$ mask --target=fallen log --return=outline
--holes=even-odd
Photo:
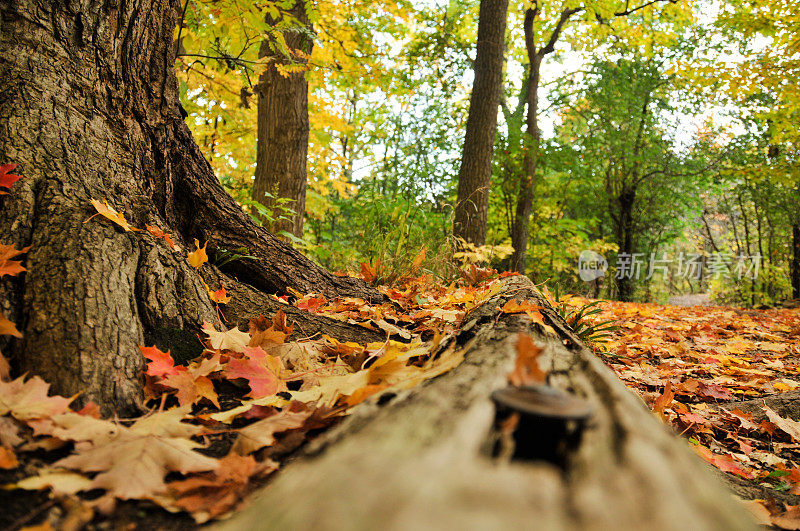
[[[224,525],[222,529],[515,529],[755,529],[752,519],[688,446],[648,411],[645,405],[571,332],[551,308],[541,311],[552,330],[533,322],[523,314],[507,315],[497,311],[511,297],[546,304],[526,277],[510,277],[503,292],[466,316],[457,340],[466,355],[462,364],[448,373],[408,391],[381,394],[358,406],[344,422],[315,441],[270,484],[252,499],[248,507]],[[506,379],[514,364],[519,332],[528,333],[543,349],[549,385],[589,401],[594,413],[584,427],[572,426],[573,438],[560,460],[520,448],[512,459],[503,459],[509,452],[498,451],[499,432],[491,392],[507,386]],[[546,423],[528,419],[527,431],[540,431],[543,440],[553,436]]]

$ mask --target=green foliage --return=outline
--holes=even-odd
[[[239,199],[239,203],[247,210],[253,220],[259,225],[265,225],[270,226],[279,221],[286,220],[291,220],[295,213],[295,211],[286,205],[293,201],[288,198],[280,198],[268,192],[263,193],[272,203],[272,207],[268,207],[260,202],[253,200],[248,197],[243,197]]]
[[[256,260],[257,257],[247,254],[250,251],[245,247],[241,247],[234,250],[218,249],[215,254],[215,259],[212,264],[219,267],[221,267],[235,261],[242,260]]]
[[[575,333],[579,337],[585,342],[590,343],[601,343],[607,340],[619,327],[614,320],[597,320],[596,316],[602,312],[602,308],[598,306],[603,302],[598,300],[579,306],[573,306],[567,301],[558,301],[553,307]]]
[[[684,279],[672,273],[630,283],[626,297],[664,301],[674,293],[711,292],[717,301],[748,305],[770,304],[790,296],[789,279],[791,228],[796,223],[800,171],[797,148],[797,11],[787,0],[723,1],[717,20],[697,16],[704,4],[657,2],[624,17],[614,15],[632,6],[620,0],[594,0],[581,3],[541,0],[534,28],[536,46],[544,46],[565,9],[575,8],[544,68],[540,96],[541,123],[545,129],[538,153],[527,260],[529,276],[562,292],[580,292],[615,297],[621,288],[613,279],[615,259],[622,253],[763,254],[765,263],[758,279]],[[283,234],[313,259],[334,270],[355,270],[359,262],[370,264],[381,281],[394,281],[412,272],[433,274],[445,283],[458,277],[461,263],[507,268],[510,237],[526,151],[525,80],[529,70],[521,23],[529,2],[512,2],[509,14],[505,89],[494,154],[486,247],[458,247],[451,237],[451,218],[470,88],[478,3],[459,0],[436,3],[399,0],[308,2],[315,44],[307,67],[291,64],[296,52],[285,47],[284,31],[308,31],[286,14],[292,2],[188,1],[179,33],[181,98],[195,137],[225,187],[254,219],[271,223],[294,214],[280,198],[271,210],[250,199],[255,163],[255,83],[267,65],[258,58],[262,42],[288,59],[287,75],[305,75],[309,81],[310,138],[305,233],[302,240]],[[586,248],[606,256],[611,267],[606,278],[588,285],[577,277],[577,256]],[[711,117],[694,130],[684,124],[702,115]],[[576,72],[565,66],[581,52],[583,59]],[[249,259],[246,252],[235,251],[223,259]]]

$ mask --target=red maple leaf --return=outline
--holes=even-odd
[[[14,170],[17,166],[17,164],[12,163],[0,165],[0,188],[5,188],[9,190],[21,177],[18,175],[8,173]],[[6,195],[8,192],[0,190],[0,195]]]
[[[731,391],[717,384],[708,384],[703,382],[699,382],[698,393],[702,396],[710,398],[725,400],[729,400],[733,398]]]
[[[181,369],[186,370],[185,367],[176,367],[173,359],[170,354],[169,349],[166,353],[161,351],[156,347],[145,347],[139,346],[144,357],[151,361],[149,362],[145,374],[152,376],[164,377],[168,375],[174,375],[180,373]]]
[[[229,378],[244,378],[250,386],[250,392],[247,396],[254,398],[261,398],[267,396],[273,395],[284,388],[284,385],[276,375],[264,365],[264,361],[260,359],[250,357],[245,360],[237,358],[232,358],[225,367],[225,375]],[[256,351],[262,349],[259,348],[255,349],[247,349]]]

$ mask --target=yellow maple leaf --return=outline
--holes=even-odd
[[[86,223],[98,215],[101,215],[119,226],[126,231],[139,231],[140,229],[130,226],[123,214],[108,205],[107,201],[103,199],[103,203],[94,199],[91,199],[91,203],[98,212],[83,222]]]

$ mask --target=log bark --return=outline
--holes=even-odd
[[[518,276],[507,282],[507,290],[467,316],[457,341],[468,352],[461,366],[415,389],[394,395],[385,392],[360,405],[343,423],[313,443],[302,456],[250,501],[250,506],[220,529],[372,529],[377,525],[385,529],[755,529],[754,523],[697,456],[647,409],[598,358],[588,351],[551,309],[542,311],[558,335],[553,335],[524,317],[497,314],[496,308],[510,298],[534,300],[546,305],[528,280]],[[506,376],[514,364],[518,332],[526,332],[544,347],[550,385],[589,400],[595,413],[563,461],[554,462],[536,458],[505,460],[491,457],[497,435],[490,392],[506,385]],[[543,425],[530,427],[541,430],[542,439],[552,435]]]
[[[494,143],[501,92],[508,0],[481,0],[480,6],[476,56],[474,66],[474,78],[458,180],[457,201],[454,214],[454,236],[462,238],[467,242],[480,246],[485,244],[487,225],[488,205]]]
[[[181,6],[174,0],[146,0],[118,4],[98,1],[20,0],[0,3],[0,161],[19,163],[18,173],[24,176],[10,195],[0,197],[0,242],[20,248],[31,246],[25,262],[28,271],[13,284],[4,283],[2,309],[25,335],[22,340],[4,338],[0,349],[11,355],[15,371],[38,374],[53,383],[54,392],[95,400],[107,411],[137,409],[140,398],[142,358],[137,345],[170,339],[197,342],[195,332],[203,320],[213,321],[216,315],[197,272],[187,264],[184,253],[175,252],[145,231],[127,232],[100,218],[84,223],[94,212],[89,199],[103,199],[127,216],[133,226],[143,228],[147,224],[160,227],[187,249],[195,238],[207,242],[211,261],[220,250],[244,247],[258,260],[239,260],[221,269],[227,288],[239,283],[263,292],[284,292],[289,286],[300,291],[382,300],[382,296],[358,280],[331,275],[254,223],[220,185],[180,115],[173,38]]]

